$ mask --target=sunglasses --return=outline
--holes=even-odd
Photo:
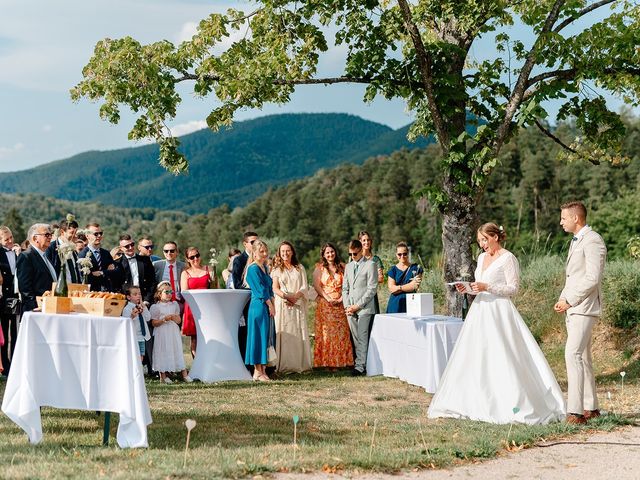
[[[352,257],[356,256],[360,254],[360,251],[356,251],[358,252],[350,252],[347,254],[351,257]]]
[[[162,251],[164,251],[164,253],[174,253],[177,251],[174,249],[166,249]]]
[[[154,245],[152,244],[150,245],[141,245],[141,247],[146,249],[148,250],[152,250],[154,247]]]
[[[172,294],[173,292],[174,291],[170,289],[168,290],[162,290],[162,293],[167,294]]]
[[[129,249],[133,248],[135,244],[133,243],[129,243],[131,244],[123,245],[122,248],[125,249]]]
[[[104,232],[102,231],[100,231],[92,232],[91,231],[89,232],[88,233],[95,236],[103,236]]]
[[[197,258],[200,258],[200,254],[198,253],[188,257],[189,260],[193,260]]]
[[[47,238],[52,238],[52,233],[37,233],[33,235],[36,236],[45,236]]]
[[[396,255],[399,257],[408,257],[408,253],[397,253]]]

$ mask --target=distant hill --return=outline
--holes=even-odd
[[[264,117],[239,123],[216,134],[206,129],[182,137],[180,150],[190,159],[189,175],[173,176],[158,165],[158,146],[152,145],[109,151],[91,151],[24,171],[0,174],[0,193],[34,193],[65,200],[95,202],[124,207],[171,209],[194,213],[204,212],[226,203],[231,207],[246,205],[271,187],[311,175],[323,168],[331,168],[344,163],[362,164],[367,158],[387,154],[402,148],[414,149],[424,147],[431,142],[424,139],[412,144],[406,140],[407,127],[397,130],[347,114],[284,114]]]

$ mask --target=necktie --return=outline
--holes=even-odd
[[[141,313],[139,313],[138,316],[139,321],[140,325],[141,334],[144,338],[145,334],[145,323],[143,317]]]
[[[57,276],[55,270],[50,262],[45,255],[41,255],[41,256],[47,267],[53,279],[53,281],[57,281]]]
[[[575,235],[572,239],[572,241],[577,241],[578,239],[577,235],[576,237]]]
[[[169,265],[169,272],[170,282],[172,290],[172,301],[175,301],[176,299],[175,276],[174,278],[174,265]]]
[[[94,256],[98,265],[98,269],[101,270],[102,270],[101,261],[101,257],[99,249],[94,251]]]

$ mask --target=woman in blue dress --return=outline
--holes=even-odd
[[[406,293],[411,293],[416,292],[421,282],[423,270],[420,266],[409,262],[409,252],[408,245],[404,242],[399,242],[396,246],[396,255],[398,259],[398,263],[390,268],[388,272],[388,288],[391,294],[388,303],[386,313],[406,313],[407,309],[406,300]]]
[[[268,351],[270,339],[270,331],[272,327],[272,319],[275,313],[274,302],[274,294],[272,288],[272,280],[268,272],[267,262],[268,258],[268,247],[262,240],[254,240],[252,247],[252,257],[249,261],[245,277],[251,291],[251,298],[249,306],[247,322],[247,343],[245,361],[246,365],[254,365],[253,380],[264,381],[269,381],[265,368],[268,362]]]

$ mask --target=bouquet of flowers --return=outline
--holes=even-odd
[[[92,265],[92,261],[90,257],[91,252],[88,252],[87,256],[83,258],[79,258],[76,262],[83,277],[83,284],[86,284],[88,280],[88,277],[91,272]]]

